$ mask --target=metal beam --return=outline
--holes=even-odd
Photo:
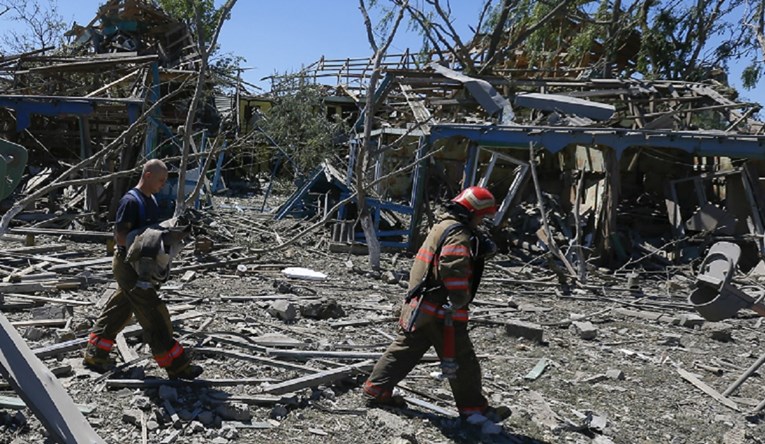
[[[59,443],[104,443],[85,418],[79,411],[76,405],[55,376],[35,355],[4,315],[0,314],[0,371],[4,377],[46,428],[52,439]]]
[[[466,124],[442,124],[431,127],[430,142],[449,137],[463,137],[482,146],[511,148],[527,150],[530,141],[555,154],[570,145],[605,146],[614,149],[619,159],[626,149],[634,147],[651,147],[661,149],[676,149],[700,156],[721,156],[757,159],[765,159],[765,135],[736,135],[710,131],[673,131],[637,130],[613,128],[568,127],[475,125]]]

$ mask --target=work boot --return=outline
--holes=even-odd
[[[366,406],[369,408],[383,408],[387,407],[394,408],[403,408],[407,407],[407,403],[403,396],[397,395],[392,395],[392,396],[380,398],[366,396]]]
[[[102,374],[114,369],[116,365],[116,362],[110,358],[108,353],[100,350],[92,350],[86,349],[82,362],[85,367],[95,372]]]
[[[499,423],[503,421],[512,415],[512,412],[510,408],[506,406],[500,406],[498,407],[488,407],[483,414],[488,420],[494,423]]]
[[[191,364],[190,363],[177,370],[173,371],[167,369],[169,379],[184,379],[191,380],[195,379],[201,375],[204,371],[202,367],[197,365]]]

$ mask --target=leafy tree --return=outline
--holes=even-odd
[[[301,75],[285,75],[275,76],[278,80],[272,89],[274,104],[267,114],[256,119],[256,127],[260,130],[255,137],[258,142],[267,145],[275,144],[289,156],[297,169],[296,173],[305,173],[313,169],[323,159],[334,155],[337,151],[339,137],[347,132],[348,124],[335,115],[328,118],[323,99],[326,93],[321,86],[311,83]]]
[[[201,17],[202,29],[205,40],[209,39],[212,35],[215,29],[221,13],[221,9],[216,9],[213,0],[159,0],[158,2],[162,9],[171,16],[177,19],[185,22],[195,28],[196,18],[196,7],[199,6]]]

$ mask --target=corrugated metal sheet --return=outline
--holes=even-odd
[[[230,96],[215,96],[214,100],[216,109],[224,118],[229,116],[234,108],[234,104],[235,98]]]

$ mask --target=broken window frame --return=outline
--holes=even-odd
[[[491,153],[491,157],[480,180],[478,180],[478,186],[487,187],[492,173],[496,165],[497,160],[502,159],[517,166],[513,172],[514,178],[492,221],[494,226],[498,226],[502,223],[509,208],[518,193],[528,178],[528,173],[530,168],[528,163],[516,159],[508,155],[492,150],[481,147],[478,147],[478,151],[471,175],[466,177],[475,178],[479,164],[477,160],[482,152]]]
[[[745,165],[731,170],[700,174],[700,175],[668,181],[668,197],[666,202],[669,220],[673,227],[673,231],[676,239],[684,237],[685,233],[676,185],[680,183],[693,181],[696,196],[700,207],[709,202],[702,186],[703,182],[711,179],[722,177],[740,176],[746,195],[747,202],[749,203],[752,220],[751,231],[761,255],[765,257],[765,229],[763,222],[762,210],[758,205],[755,196],[755,190],[752,184],[752,174]]]

